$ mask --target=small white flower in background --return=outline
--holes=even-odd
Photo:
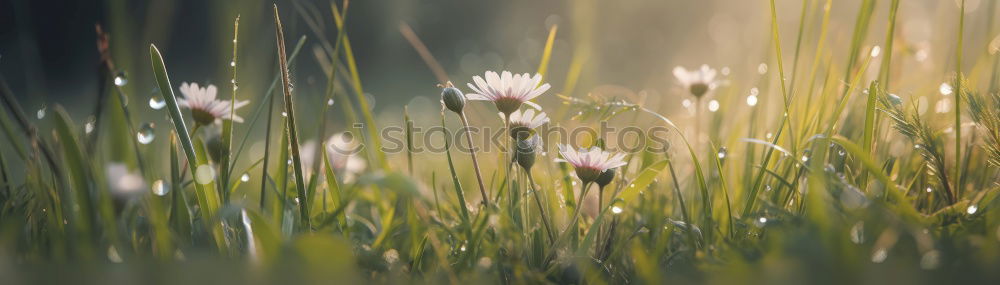
[[[517,139],[526,139],[532,132],[532,130],[545,124],[550,121],[546,114],[546,113],[540,111],[536,113],[534,109],[527,109],[523,112],[517,110],[510,114],[510,135]],[[503,118],[503,113],[499,115]]]
[[[721,82],[716,79],[717,71],[711,68],[707,65],[702,65],[700,69],[690,70],[690,71],[679,65],[672,70],[680,85],[694,96],[699,98],[709,93],[719,86]]]
[[[627,163],[623,160],[626,154],[622,153],[613,154],[596,147],[592,147],[589,149],[575,149],[568,145],[559,144],[558,147],[562,158],[554,161],[570,163],[573,166],[578,177],[585,183],[594,181],[604,172],[609,169],[619,167]]]
[[[536,109],[542,109],[536,104],[529,101],[542,94],[550,88],[549,84],[541,84],[542,77],[539,73],[532,76],[527,73],[521,74],[513,74],[508,71],[503,71],[501,75],[491,71],[486,71],[485,78],[478,76],[474,76],[473,80],[475,84],[470,83],[466,84],[475,92],[466,94],[466,99],[471,100],[492,101],[500,112],[504,114],[511,114],[520,108],[521,104],[526,104]]]
[[[330,137],[325,143],[326,151],[330,164],[338,178],[342,182],[347,182],[352,181],[356,174],[364,170],[367,162],[356,153],[360,150],[357,142],[351,139],[351,135],[344,133],[339,133]],[[313,140],[304,142],[300,148],[300,156],[304,169],[311,170],[317,156],[316,151],[316,142]],[[324,171],[323,161],[319,161],[320,165],[320,172]]]
[[[111,189],[111,193],[115,196],[126,198],[141,195],[146,188],[146,183],[141,175],[129,171],[126,165],[122,163],[111,163],[106,168],[107,181]]]
[[[238,101],[232,104],[230,100],[217,100],[216,96],[218,91],[215,85],[209,85],[204,88],[200,87],[197,83],[189,83],[185,82],[180,86],[180,90],[184,98],[178,99],[178,106],[190,109],[195,120],[198,124],[205,125],[216,123],[220,123],[222,119],[226,119],[230,117],[231,110],[240,108],[250,103],[247,101]],[[232,120],[235,122],[243,122],[243,118],[239,117],[234,114]]]

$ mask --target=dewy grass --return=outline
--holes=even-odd
[[[350,28],[358,45],[352,51],[346,23],[347,3],[294,2],[296,14],[278,15],[277,6],[261,11],[241,10],[217,21],[220,66],[196,66],[215,70],[207,81],[222,81],[228,109],[218,123],[189,127],[193,115],[183,110],[171,79],[202,75],[168,74],[163,55],[185,62],[183,56],[149,45],[151,69],[130,70],[130,85],[110,85],[118,71],[110,55],[128,64],[131,52],[99,47],[101,72],[97,107],[76,108],[49,102],[46,112],[28,112],[19,102],[36,92],[13,93],[24,84],[0,79],[0,273],[0,283],[55,283],[53,272],[137,283],[214,282],[355,283],[651,284],[672,283],[870,283],[889,279],[904,283],[997,283],[1000,263],[1000,117],[996,50],[964,54],[965,44],[985,45],[996,30],[993,15],[998,6],[946,1],[934,4],[938,16],[928,17],[908,1],[775,1],[734,4],[760,8],[746,19],[757,37],[739,37],[748,54],[735,61],[724,55],[704,60],[681,45],[696,44],[711,53],[711,44],[690,36],[663,51],[663,61],[612,53],[622,62],[608,60],[606,47],[630,31],[617,29],[617,4],[573,0],[569,22],[524,20],[530,40],[512,52],[491,46],[515,72],[480,70],[449,52],[448,41],[419,18],[406,18],[410,24],[382,23],[369,4],[354,2]],[[719,108],[707,113],[677,103],[692,90],[675,91],[654,83],[672,79],[669,68],[649,68],[649,77],[616,82],[643,61],[683,66],[710,64],[720,71],[703,94]],[[381,49],[369,46],[371,27],[398,27],[395,42],[409,41],[392,60],[424,61],[431,69],[415,67],[417,83],[402,80],[362,90],[361,79],[380,71],[368,62]],[[543,137],[545,127],[605,126],[664,130],[664,145],[650,145],[656,138],[588,134],[583,142]],[[545,85],[556,87],[522,106],[477,102],[474,93],[504,95]],[[162,139],[152,144],[137,144],[131,124],[165,117]],[[345,151],[327,143],[328,132],[348,129],[361,122],[365,129],[351,131],[366,149]],[[371,111],[363,90],[391,98],[393,87],[432,101],[388,102]],[[159,87],[166,110],[127,104],[145,84]],[[946,41],[915,42],[913,20],[947,28]],[[694,113],[710,114],[712,125],[699,131],[707,140],[689,137]],[[468,128],[505,127],[498,136],[507,153]],[[444,109],[458,112],[463,133],[446,129]],[[113,5],[114,31],[127,31],[121,5]],[[302,36],[289,54],[284,37],[305,30],[313,41]],[[477,163],[462,158],[465,143],[479,145]],[[234,110],[237,97],[257,105],[252,112]],[[315,61],[295,59],[306,45],[314,47]],[[129,45],[129,35],[158,40],[161,35],[128,33],[114,42]],[[718,34],[728,21],[714,17],[704,19]],[[432,86],[450,80],[458,87],[444,95]],[[137,175],[114,175],[112,169],[140,169]],[[231,120],[248,114],[248,124],[235,128]],[[507,27],[480,36],[502,39]],[[478,194],[466,197],[469,183],[478,183]],[[511,136],[506,129],[528,130],[528,136]],[[306,139],[319,141],[317,148],[302,148]],[[375,124],[398,124],[380,131]],[[454,15],[437,10],[440,20]],[[633,152],[624,147],[646,142]],[[475,204],[480,194],[489,207]],[[303,82],[292,89],[293,75]],[[99,43],[111,36],[99,31]]]

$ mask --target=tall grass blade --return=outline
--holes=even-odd
[[[284,98],[284,109],[286,113],[286,129],[288,133],[288,142],[291,149],[291,155],[296,186],[298,196],[300,200],[299,205],[302,227],[307,231],[312,231],[310,219],[309,208],[310,202],[306,194],[304,178],[299,150],[297,131],[295,121],[294,107],[292,97],[291,81],[288,69],[284,39],[284,34],[282,25],[276,3],[273,7],[275,20],[276,36],[279,55],[279,68],[282,75],[282,79]]]

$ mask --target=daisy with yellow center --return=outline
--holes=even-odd
[[[473,76],[474,84],[471,83],[467,84],[474,93],[465,94],[468,100],[473,100],[490,101],[494,103],[499,111],[507,116],[519,109],[522,104],[526,104],[536,109],[540,109],[539,105],[528,101],[542,94],[550,88],[549,84],[541,84],[542,77],[539,73],[531,77],[528,73],[520,74],[513,74],[508,71],[503,71],[500,75],[492,71],[486,71],[485,78],[478,76]]]
[[[577,175],[585,185],[598,179],[602,174],[610,169],[616,168],[627,164],[624,160],[625,153],[612,153],[601,149],[597,147],[575,149],[568,145],[559,144],[558,147],[562,158],[554,160],[557,162],[566,162],[573,166]]]
[[[680,85],[688,91],[692,95],[699,99],[712,91],[719,86],[720,82],[716,80],[717,71],[711,68],[707,65],[702,65],[699,69],[689,70],[685,69],[684,67],[678,66],[673,69],[673,73]]]
[[[546,113],[540,111],[536,113],[535,109],[528,109],[523,112],[520,110],[515,111],[509,115],[510,121],[510,135],[517,140],[525,140],[533,133],[535,128],[542,126],[550,121],[546,114]],[[500,114],[502,118],[504,114]]]
[[[188,83],[184,82],[180,87],[181,94],[185,97],[178,100],[178,106],[190,109],[195,121],[198,125],[209,125],[215,123],[221,123],[222,120],[229,118],[233,110],[249,104],[249,101],[238,101],[234,104],[229,100],[217,100],[216,96],[218,91],[216,86],[212,85],[202,88],[196,83]],[[243,118],[232,114],[232,121],[237,122],[243,122]]]

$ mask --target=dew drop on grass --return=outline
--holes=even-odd
[[[137,132],[137,141],[142,144],[148,144],[152,142],[155,138],[155,134],[154,129],[155,125],[151,121],[143,124]]]
[[[195,181],[200,184],[208,184],[215,180],[215,173],[214,169],[210,166],[206,164],[202,164],[197,167],[195,174]]]
[[[114,78],[114,84],[119,87],[124,86],[128,83],[128,80],[124,71],[119,71]]]
[[[725,159],[727,155],[727,148],[725,147],[721,147],[718,151],[717,156],[720,160]]]
[[[754,221],[755,226],[759,227],[763,227],[767,224],[768,220],[766,217],[760,217]]]
[[[876,250],[872,253],[871,260],[874,263],[880,263],[884,262],[887,258],[888,257],[888,253],[886,249],[884,248],[880,248]]]
[[[939,86],[939,92],[943,95],[949,95],[953,93],[953,88],[949,83],[945,82]]]
[[[284,117],[287,117],[287,112],[284,112],[284,111],[280,114]]]
[[[970,215],[974,214],[978,211],[978,207],[975,205],[971,205],[967,208],[966,212]]]
[[[768,192],[772,190],[772,189],[771,185],[766,185],[765,187],[765,191],[769,191]]]
[[[36,118],[40,120],[43,119],[46,115],[47,110],[47,106],[43,105],[41,108],[36,111]]]
[[[236,66],[236,62],[235,61],[231,61],[230,64],[231,67],[235,67]]]
[[[872,58],[877,57],[879,56],[881,51],[881,47],[876,45],[872,48],[870,54]]]
[[[114,246],[109,246],[108,250],[107,251],[107,256],[109,260],[113,263],[120,263],[124,262],[117,250]]]
[[[161,99],[160,99],[156,96],[149,98],[149,107],[155,110],[159,110],[165,107],[166,105],[165,101]]]
[[[88,134],[92,133],[95,128],[96,124],[96,118],[95,118],[92,116],[91,116],[85,124],[84,129],[86,134]]]
[[[612,213],[615,214],[619,214],[623,212],[623,209],[617,206],[613,206],[611,209]]]
[[[244,173],[241,177],[240,180],[243,182],[248,182],[250,180],[250,176],[248,174]]]
[[[169,193],[170,189],[169,185],[161,179],[162,180],[156,180],[152,185],[151,189],[153,194],[157,195],[158,196],[164,196]]]
[[[758,103],[758,99],[756,95],[750,95],[746,97],[746,102],[748,106],[754,106]]]
[[[850,237],[852,242],[856,244],[860,244],[864,242],[865,241],[864,230],[864,222],[862,221],[853,225],[850,230]]]
[[[328,106],[332,106],[334,103],[334,99],[330,98],[332,99],[328,99],[327,101],[327,104]]]
[[[934,190],[930,187],[928,187],[924,190],[928,193],[930,193]]]

